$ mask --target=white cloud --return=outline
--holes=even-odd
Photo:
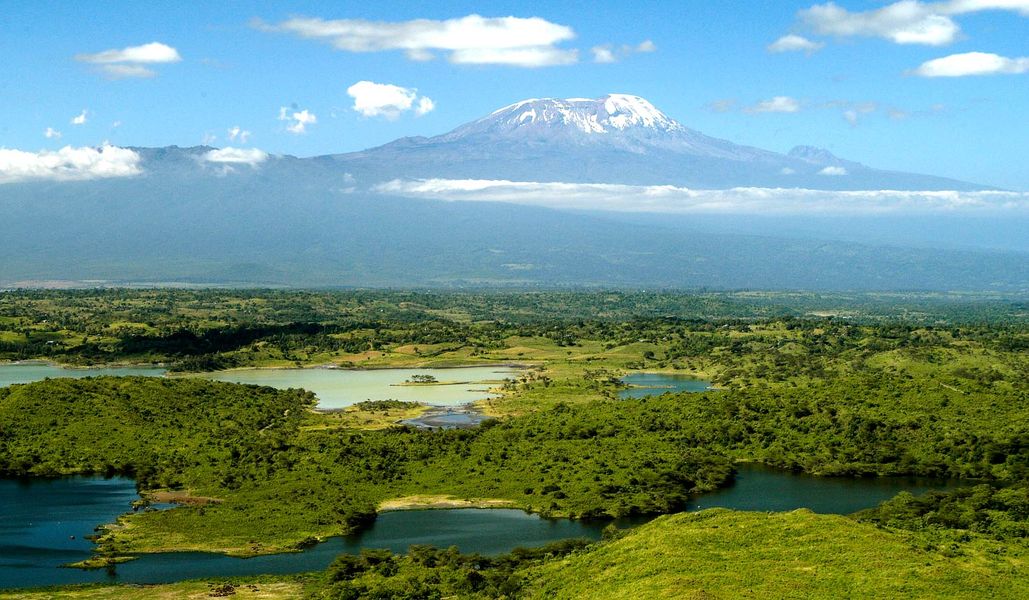
[[[96,65],[98,70],[110,79],[134,78],[148,78],[156,76],[155,71],[143,65],[174,63],[183,60],[175,48],[159,42],[152,42],[147,44],[119,49],[112,49],[92,54],[81,54],[74,56],[75,60]]]
[[[745,112],[752,113],[795,113],[799,111],[801,107],[799,101],[789,96],[777,96],[770,99],[762,101],[755,105],[744,109]]]
[[[81,125],[86,123],[88,118],[88,112],[85,108],[79,114],[71,119],[70,123],[74,125]]]
[[[356,19],[325,20],[320,18],[295,17],[274,25],[254,21],[254,26],[263,30],[291,33],[304,38],[329,42],[335,49],[354,52],[402,51],[412,60],[431,60],[436,52],[446,53],[449,61],[461,64],[496,64],[529,67],[538,67],[574,63],[578,58],[577,51],[559,48],[557,44],[574,38],[576,33],[569,27],[553,23],[538,17],[525,18],[513,17],[487,18],[473,14],[464,17],[442,20],[419,19],[395,22],[371,21]]]
[[[418,99],[418,104],[415,110],[416,114],[419,116],[425,115],[435,109],[435,105],[434,101],[427,97],[422,97]]]
[[[831,213],[857,214],[902,212],[1009,211],[1029,212],[1029,193],[991,191],[973,192],[941,191],[829,191],[793,188],[737,188],[721,190],[698,190],[668,185],[644,186],[547,182],[517,182],[502,180],[463,180],[430,179],[426,180],[393,180],[373,186],[372,191],[383,194],[436,200],[501,202],[544,206],[554,208],[663,213]]]
[[[371,81],[360,81],[350,86],[347,90],[347,94],[354,99],[353,110],[366,117],[375,117],[380,116],[390,119],[396,119],[404,112],[414,109],[417,115],[424,115],[435,108],[435,104],[430,98],[423,96],[419,98],[416,89],[403,87],[391,84],[376,83]]]
[[[957,24],[947,16],[934,11],[929,5],[912,0],[902,0],[878,9],[861,12],[850,12],[832,2],[814,6],[799,13],[802,21],[818,34],[842,37],[858,36],[883,38],[899,44],[945,45],[954,41],[960,30]]]
[[[617,60],[610,46],[596,46],[590,49],[593,56],[593,61],[596,63],[615,63]]]
[[[207,152],[203,155],[203,159],[209,162],[225,164],[245,164],[254,167],[268,159],[269,155],[265,152],[259,149],[253,148],[246,149],[240,148],[227,147],[220,149],[212,150]]]
[[[315,114],[311,113],[306,109],[299,111],[292,111],[286,107],[281,107],[279,113],[278,120],[287,121],[286,130],[291,133],[298,134],[306,133],[306,125],[317,124],[317,118]]]
[[[45,138],[50,139],[59,139],[63,136],[61,132],[51,127],[47,127],[43,134]]]
[[[796,173],[797,172],[793,169],[789,167],[783,167],[780,172],[783,175],[791,175]]]
[[[852,13],[832,2],[813,6],[799,12],[800,20],[816,34],[843,37],[863,36],[884,38],[898,44],[916,44],[938,46],[950,44],[959,38],[961,29],[951,16],[990,10],[1014,11],[1029,17],[1029,0],[954,0],[935,2],[924,2],[917,0],[901,0],[877,9]]]
[[[844,167],[836,166],[828,166],[821,169],[818,173],[819,175],[828,176],[842,176],[847,175],[847,171]]]
[[[475,48],[455,50],[450,56],[450,61],[457,64],[492,65],[501,65],[531,68],[575,64],[578,60],[578,50],[567,50],[551,47],[525,47],[521,48]]]
[[[956,77],[980,75],[1011,74],[1020,74],[1029,72],[1029,57],[1009,58],[990,53],[977,52],[959,53],[925,62],[911,73],[924,77]]]
[[[213,144],[217,140],[217,136],[214,134],[209,132],[205,132],[201,138],[201,143],[204,145],[208,145]]]
[[[230,141],[238,141],[242,144],[246,144],[251,136],[251,132],[243,129],[237,125],[227,130],[228,137]]]
[[[824,47],[825,44],[821,42],[816,42],[795,34],[790,34],[781,37],[767,47],[767,51],[777,53],[803,51],[809,55]]]
[[[87,147],[74,148],[69,145],[56,151],[29,152],[19,150],[0,148],[0,183],[37,180],[71,181],[113,177],[122,177],[135,175],[141,172],[139,165],[140,156],[132,150],[108,145],[99,148]]]
[[[648,53],[656,51],[656,46],[653,41],[648,39],[636,45],[632,45],[624,44],[617,48],[610,44],[599,45],[591,48],[590,51],[593,56],[593,62],[603,64],[615,63],[634,54],[641,53]]]

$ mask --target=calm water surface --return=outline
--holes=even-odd
[[[457,546],[461,551],[498,555],[519,546],[536,546],[571,537],[599,538],[606,523],[543,519],[517,510],[480,510],[472,509],[388,512],[380,515],[371,527],[359,534],[345,538],[333,538],[303,552],[241,559],[206,553],[167,553],[150,555],[116,566],[114,573],[58,568],[62,564],[88,558],[92,547],[84,538],[98,524],[112,522],[118,515],[128,511],[130,502],[137,498],[132,481],[125,479],[68,478],[25,482],[0,479],[0,504],[5,510],[0,528],[0,588],[108,581],[157,583],[204,577],[223,577],[267,573],[288,573],[323,570],[337,554],[379,547],[402,553],[412,544],[428,544],[440,547]],[[865,479],[821,478],[792,474],[757,465],[740,465],[734,486],[696,498],[689,509],[723,507],[744,510],[781,511],[808,507],[816,512],[845,514],[873,506],[903,490],[915,493],[952,487],[956,481],[900,478]]]
[[[636,373],[625,376],[622,381],[627,384],[641,387],[632,387],[621,390],[618,395],[622,398],[639,398],[666,393],[689,392],[702,392],[710,390],[710,382],[676,374],[658,373]]]
[[[167,371],[163,368],[157,367],[108,367],[86,368],[68,368],[42,363],[6,363],[0,365],[0,387],[16,384],[30,383],[48,378],[79,378],[108,375],[119,376],[162,376]]]
[[[301,369],[250,369],[208,373],[199,376],[218,381],[262,385],[283,389],[290,388],[302,388],[314,392],[319,400],[319,407],[329,409],[341,408],[366,400],[395,400],[417,402],[441,406],[455,406],[494,397],[487,390],[497,384],[489,383],[516,376],[518,371],[510,368],[485,366],[475,367],[432,369],[389,369],[355,370],[313,368]],[[410,386],[400,385],[416,374],[435,376],[439,382],[463,382],[453,385],[424,385]]]
[[[341,408],[366,400],[396,400],[418,402],[440,406],[456,406],[494,397],[488,389],[504,378],[515,377],[519,371],[513,368],[486,366],[458,368],[354,370],[317,368],[295,369],[247,369],[197,374],[211,380],[268,386],[280,389],[301,388],[314,392],[319,400],[319,407],[329,409]],[[157,367],[113,367],[74,369],[40,363],[0,363],[0,387],[18,383],[29,383],[49,378],[70,377],[77,378],[106,375],[123,376],[163,376],[167,370]],[[441,382],[460,382],[453,385],[427,385],[409,386],[401,385],[414,374],[431,375]]]

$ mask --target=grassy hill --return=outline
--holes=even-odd
[[[922,537],[904,532],[891,532],[841,516],[817,515],[805,510],[783,513],[751,513],[716,509],[661,517],[614,542],[531,569],[525,596],[535,598],[618,598],[956,598],[1021,598],[1029,583],[1026,547],[1007,544],[1005,553],[998,553],[992,542],[976,539],[963,544],[948,544],[942,551]]]

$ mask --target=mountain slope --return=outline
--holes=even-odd
[[[701,231],[652,223],[634,224],[603,217],[506,204],[426,201],[349,191],[331,160],[272,158],[259,168],[246,167],[227,173],[194,164],[203,148],[146,150],[143,176],[123,179],[0,186],[0,283],[45,279],[268,284],[303,286],[566,286],[854,289],[1023,289],[1029,285],[1029,263],[1022,254],[944,251]]]
[[[668,184],[699,188],[772,187],[838,190],[975,190],[986,186],[933,176],[877,170],[852,161],[841,161],[825,150],[802,146],[785,155],[714,138],[692,130],[667,116],[641,97],[612,93],[599,99],[535,99],[518,102],[440,136],[406,138],[362,152],[333,156],[349,170],[372,173],[381,178],[470,178],[597,183]]]
[[[863,177],[899,184],[926,182],[922,175],[884,174],[813,148],[797,148],[787,156],[737,145],[689,130],[640,98],[614,95],[595,100],[534,100],[517,103],[438,137],[406,139],[361,153],[307,158],[238,154],[242,161],[225,162],[213,148],[138,148],[140,175],[79,181],[28,181],[0,184],[0,285],[45,279],[319,286],[567,286],[869,290],[949,289],[1023,291],[1029,288],[1029,264],[1023,252],[988,252],[872,245],[817,236],[775,237],[779,228],[753,224],[745,230],[731,222],[717,231],[685,218],[632,219],[612,214],[584,214],[497,203],[433,201],[391,196],[375,186],[393,178],[428,177],[695,184],[722,181],[758,185],[770,178],[805,176],[816,181],[859,181]],[[817,175],[829,166],[847,171],[848,176]],[[925,219],[909,226],[926,228]]]

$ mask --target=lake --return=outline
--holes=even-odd
[[[92,545],[83,539],[98,524],[112,522],[137,497],[131,480],[114,478],[109,480],[79,477],[50,480],[13,481],[0,479],[0,502],[6,509],[0,529],[0,588],[108,581],[135,583],[160,583],[200,577],[224,577],[268,573],[288,573],[323,570],[338,553],[357,553],[362,548],[384,548],[403,553],[411,544],[428,544],[440,547],[457,546],[463,553],[500,554],[519,546],[536,546],[571,537],[599,538],[608,521],[583,522],[560,519],[549,520],[511,509],[469,509],[384,512],[369,528],[354,536],[330,539],[303,552],[239,559],[216,554],[191,552],[152,554],[116,566],[114,577],[105,570],[87,571],[57,567],[89,557]],[[758,465],[740,464],[735,485],[695,498],[688,509],[722,507],[740,510],[781,511],[805,508],[824,513],[846,514],[873,506],[903,490],[917,493],[958,485],[953,481],[910,478],[823,478],[794,474]]]
[[[631,387],[620,390],[619,398],[639,398],[666,393],[689,392],[702,392],[710,390],[710,382],[682,375],[665,373],[633,373],[622,378],[622,382],[635,387]]]
[[[487,390],[499,384],[489,382],[517,376],[518,370],[506,367],[485,366],[475,367],[420,369],[387,369],[353,370],[318,368],[296,369],[247,369],[199,374],[198,376],[218,381],[262,385],[281,389],[301,388],[314,392],[319,400],[318,408],[329,409],[343,408],[365,400],[394,400],[416,402],[439,406],[456,406],[494,397]],[[454,385],[401,385],[414,375],[431,375],[441,382],[462,382]]]
[[[495,382],[518,374],[518,369],[496,366],[480,367],[358,370],[322,368],[288,369],[244,369],[196,374],[195,376],[219,381],[267,386],[280,389],[301,388],[314,392],[319,400],[318,408],[331,409],[343,408],[364,400],[385,400],[390,399],[423,403],[438,406],[457,406],[495,397],[488,389],[495,386]],[[0,387],[18,383],[28,383],[49,378],[72,377],[76,378],[107,375],[122,376],[163,376],[167,370],[157,367],[124,367],[66,368],[44,363],[0,363]],[[461,382],[453,385],[401,385],[413,375],[431,375],[441,382]]]
[[[0,387],[16,384],[30,383],[48,378],[79,378],[108,375],[119,376],[163,376],[167,370],[159,367],[102,367],[80,368],[67,368],[46,363],[26,362],[24,363],[8,363],[0,364]]]

